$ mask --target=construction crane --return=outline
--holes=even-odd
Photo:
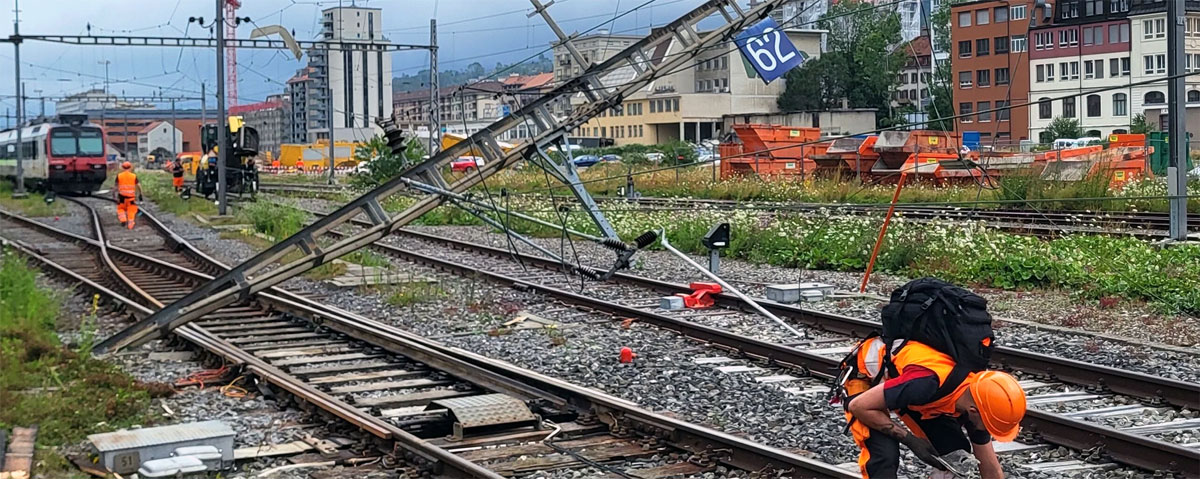
[[[238,104],[237,82],[237,69],[236,48],[233,44],[229,44],[226,48],[225,55],[226,69],[226,86],[225,90],[229,106],[233,106]],[[225,38],[231,39],[236,38],[236,29],[238,24],[243,20],[236,16],[236,11],[241,5],[241,0],[225,0],[225,5],[223,18]],[[247,17],[246,21],[250,21]]]

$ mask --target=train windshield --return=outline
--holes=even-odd
[[[86,127],[78,129],[62,128],[56,128],[51,131],[51,156],[103,156],[104,150],[102,131],[98,128]]]

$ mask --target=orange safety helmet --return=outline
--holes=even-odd
[[[128,161],[126,161],[121,164],[122,169],[126,169],[127,170],[132,169],[132,163]]]
[[[1026,399],[1025,392],[1014,377],[1004,372],[988,370],[976,374],[969,387],[971,396],[986,429],[996,440],[1004,442],[1012,441],[1018,434],[1021,422],[1026,412]]]

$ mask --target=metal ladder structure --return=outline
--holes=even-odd
[[[580,75],[563,82],[546,94],[415,166],[294,234],[151,315],[108,338],[94,348],[95,354],[108,354],[167,336],[172,330],[226,305],[248,300],[250,296],[380,240],[478,184],[490,176],[525,159],[570,187],[603,234],[602,244],[619,251],[615,271],[637,248],[654,241],[654,237],[640,237],[636,246],[623,245],[582,184],[571,161],[566,139],[570,132],[607,110],[620,108],[624,99],[693,59],[707,48],[721,47],[737,33],[764,18],[786,0],[768,0],[747,9],[738,5],[736,0],[710,0],[600,63],[588,61],[571,43],[575,35],[566,36],[552,20],[540,0],[531,0],[537,12],[545,18],[575,60],[586,67]],[[484,157],[485,163],[470,174],[447,178],[446,163],[474,151]],[[427,193],[406,210],[391,216],[381,204],[384,200],[405,190]],[[520,125],[529,129],[531,138],[506,152],[496,138]],[[362,214],[373,224],[339,240],[326,234]],[[587,101],[562,120],[551,114],[551,107],[581,93]],[[712,23],[721,18],[725,22],[701,34],[697,25],[705,19]],[[386,122],[382,126],[392,135],[397,133],[393,124]],[[550,153],[555,146],[566,155]],[[621,79],[606,86],[605,79]]]

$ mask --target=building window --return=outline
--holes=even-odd
[[[1103,6],[1103,0],[1085,0],[1085,15],[1090,16],[1102,14],[1104,13]]]
[[[993,18],[996,23],[1007,22],[1008,20],[1008,8],[1003,6],[994,8],[993,13]]]
[[[1053,47],[1053,32],[1039,32],[1035,34],[1035,50],[1052,49]]]
[[[1079,61],[1070,62],[1070,75],[1069,79],[1074,80],[1078,80],[1080,72],[1079,69]]]
[[[1016,53],[1027,52],[1027,41],[1026,37],[1022,36],[1012,36],[1011,39],[1011,52]]]
[[[1121,76],[1130,76],[1131,72],[1131,61],[1130,57],[1124,57],[1120,59],[1121,61]]]
[[[976,80],[977,86],[982,87],[986,87],[991,85],[991,71],[986,69],[981,70],[976,70]]]
[[[1036,65],[1035,69],[1036,75],[1036,82],[1040,83],[1045,81],[1045,72],[1044,65]]]
[[[1104,78],[1104,60],[1094,60],[1094,66],[1096,73],[1095,78],[1100,79]]]
[[[1113,116],[1123,116],[1127,115],[1127,95],[1123,93],[1117,93],[1113,95]]]
[[[1101,99],[1100,95],[1094,94],[1086,96],[1086,112],[1088,117],[1097,117],[1101,116]]]
[[[977,10],[975,15],[976,25],[984,25],[990,23],[990,11],[987,9],[980,9],[982,10]]]
[[[968,102],[960,103],[959,113],[961,117],[961,121],[965,123],[973,121],[970,115],[972,112],[972,103]]]
[[[1054,81],[1055,73],[1055,66],[1052,62],[1046,65],[1046,71],[1047,81]]]
[[[981,122],[990,122],[992,115],[990,110],[991,108],[991,103],[986,101],[982,102],[978,102],[978,120]]]
[[[1026,5],[1010,6],[1008,14],[1010,20],[1014,21],[1018,20],[1022,20],[1026,18]]]
[[[1144,74],[1148,75],[1165,74],[1166,70],[1165,61],[1165,54],[1160,54],[1156,55],[1144,55]]]
[[[963,71],[959,73],[959,84],[960,88],[969,88],[973,85],[972,72],[970,71]]]
[[[1130,7],[1129,0],[1110,0],[1110,4],[1109,13],[1113,13],[1128,12]]]
[[[1111,58],[1113,59],[1109,59],[1109,73],[1110,77],[1115,77],[1120,76],[1120,59],[1116,58]]]
[[[1010,121],[1010,111],[1009,107],[1011,103],[1010,101],[1005,101],[999,100],[995,102],[996,113],[996,117],[997,121]]]
[[[1050,119],[1052,116],[1052,108],[1051,99],[1043,97],[1038,100],[1039,119]]]
[[[1143,20],[1143,38],[1149,40],[1149,39],[1164,38],[1166,34],[1165,23],[1165,19],[1162,18],[1158,19],[1151,19]]]
[[[1187,103],[1193,103],[1200,102],[1200,91],[1196,90],[1192,90],[1187,92]]]
[[[1062,81],[1067,81],[1069,74],[1068,62],[1060,62],[1059,65],[1060,77],[1058,78]]]
[[[1166,99],[1165,95],[1161,92],[1157,91],[1148,91],[1144,96],[1144,104],[1166,104]]]
[[[976,56],[985,56],[990,54],[990,39],[986,38],[981,39],[977,39],[975,43],[976,49]]]
[[[1074,97],[1063,98],[1063,116],[1067,118],[1076,118],[1076,102]]]
[[[1074,18],[1078,17],[1078,6],[1077,2],[1074,1],[1070,2],[1064,2],[1060,7],[1060,17],[1063,19],[1067,19]]]
[[[962,12],[959,12],[958,17],[958,27],[967,27],[971,26],[971,13],[966,11]]]
[[[1059,46],[1061,47],[1078,45],[1078,37],[1079,33],[1077,29],[1072,28],[1059,31]]]
[[[1007,37],[994,37],[995,53],[998,54],[1005,54],[1009,52],[1009,42]]]
[[[962,58],[967,58],[971,57],[972,51],[972,46],[970,40],[966,41],[959,41],[958,44],[959,56]]]
[[[997,85],[1005,85],[1009,84],[1010,80],[1009,75],[1009,69],[1006,67],[995,69],[994,76],[996,86]]]

